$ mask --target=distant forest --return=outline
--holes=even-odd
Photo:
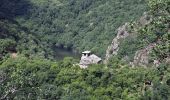
[[[105,0],[49,0],[27,0],[26,2],[22,1],[22,2],[18,0],[17,4],[20,3],[19,6],[21,6],[19,9],[22,9],[15,18],[18,23],[22,24],[22,26],[27,27],[30,31],[32,33],[37,36],[37,38],[51,46],[54,45],[67,49],[72,49],[76,51],[80,52],[84,50],[90,50],[104,57],[105,51],[108,45],[116,34],[116,29],[121,25],[125,23],[133,20],[137,18],[143,14],[147,7],[145,1],[143,0]],[[23,9],[21,5],[25,8]],[[21,13],[23,11],[26,13]]]

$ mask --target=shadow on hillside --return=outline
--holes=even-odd
[[[9,18],[10,19],[17,16],[21,16],[27,14],[28,13],[28,9],[31,5],[31,3],[27,0],[0,0],[0,18]]]

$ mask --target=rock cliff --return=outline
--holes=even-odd
[[[156,45],[156,43],[153,43],[149,45],[148,46],[141,50],[138,50],[135,55],[134,58],[133,65],[132,66],[136,65],[146,67],[149,63],[149,55],[152,50]]]
[[[130,23],[126,23],[126,24],[118,28],[117,32],[117,36],[113,39],[111,45],[109,45],[107,51],[106,49],[106,54],[104,63],[107,64],[107,63],[111,57],[118,54],[119,48],[120,43],[121,45],[121,40],[124,39],[129,36],[132,35],[138,34],[137,30],[138,30],[143,27],[149,24],[152,20],[152,16],[150,16],[145,12],[141,18],[137,21],[135,22],[136,24],[132,26],[136,28],[133,29],[133,32],[130,32],[128,31],[130,27]],[[129,64],[133,66],[136,65],[144,66],[148,64],[148,57],[150,52],[154,47],[157,44],[152,43],[154,44],[151,44],[144,48],[140,50],[136,51],[134,58],[134,61]]]
[[[110,58],[111,56],[116,55],[117,55],[117,53],[119,49],[120,39],[123,39],[127,37],[128,35],[129,37],[129,34],[127,30],[127,28],[129,24],[130,23],[126,23],[126,24],[118,28],[117,32],[117,36],[113,39],[111,45],[107,47],[109,48],[106,50],[106,55],[104,63],[108,63],[107,62]]]

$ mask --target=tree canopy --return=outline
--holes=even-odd
[[[0,3],[0,100],[47,100],[117,100],[170,100],[170,66],[167,59],[170,57],[170,38],[170,27],[169,23],[170,17],[170,0],[150,0],[146,3],[141,0],[98,0],[100,1],[92,0],[27,0],[23,1],[19,0],[1,0]],[[136,33],[131,35],[124,40],[121,41],[120,49],[117,56],[113,56],[110,60],[108,64],[95,64],[89,65],[87,69],[82,69],[77,65],[78,61],[70,56],[60,61],[53,58],[53,46],[57,46],[65,48],[71,48],[80,50],[90,49],[97,52],[102,55],[111,39],[114,37],[116,28],[126,21],[130,21],[129,31],[133,32],[135,30]],[[133,67],[127,62],[122,59],[125,55],[132,57],[136,51],[146,46],[151,43],[156,43],[155,47],[151,52],[149,59],[152,60],[158,59],[161,63],[156,68],[153,64],[149,64],[146,68],[138,66]],[[147,8],[148,3],[148,13],[152,19],[150,23],[144,26],[138,24],[138,22],[133,20],[140,16],[143,11]],[[23,8],[22,3],[27,9]]]

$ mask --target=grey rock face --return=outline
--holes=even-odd
[[[127,26],[129,25],[127,22],[126,24],[118,28],[117,32],[117,36],[113,39],[111,45],[107,47],[109,48],[106,50],[106,54],[104,63],[108,63],[107,62],[112,55],[117,55],[117,53],[119,49],[120,39],[123,39],[127,37],[128,35],[129,37],[129,34],[127,30]]]
[[[148,60],[149,62],[149,54],[151,51],[156,45],[156,43],[154,43],[147,46],[147,47],[141,50],[137,51],[134,57],[134,59],[133,64],[136,65],[145,67],[149,64]]]
[[[148,25],[152,20],[152,16],[149,16],[145,11],[143,15],[139,20],[139,23],[143,26]]]
[[[126,24],[122,26],[117,29],[117,35],[112,41],[111,45],[109,45],[106,51],[106,54],[104,62],[106,65],[111,56],[116,55],[117,55],[117,54],[119,50],[120,40],[123,39],[124,39],[130,35],[127,29],[128,29],[129,23],[126,23]],[[137,21],[136,20],[136,24],[133,26],[138,29],[137,30],[144,26],[149,24],[152,20],[152,16],[149,15],[145,12],[141,18]],[[137,55],[133,58],[137,59],[133,62],[138,63],[138,62],[143,63],[148,63],[148,56],[144,56],[147,55],[148,55],[149,52],[146,52],[146,50],[144,54],[141,53],[144,52],[142,49],[141,51],[137,51],[136,54]],[[134,31],[137,33],[137,32],[135,29]],[[142,61],[137,61],[140,60]],[[142,63],[141,65],[143,65]]]

